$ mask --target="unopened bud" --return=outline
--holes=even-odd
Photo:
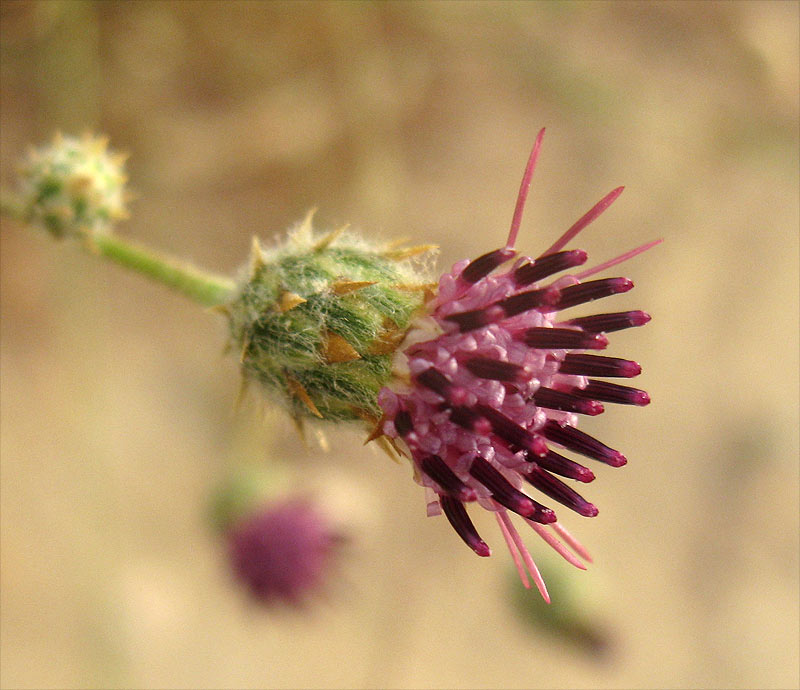
[[[364,419],[375,422],[381,413],[377,405],[378,391],[392,379],[392,355],[406,334],[413,316],[424,306],[428,284],[416,258],[431,251],[430,245],[403,249],[376,246],[341,230],[325,233],[312,232],[310,215],[293,231],[284,243],[267,251],[255,240],[249,268],[235,299],[226,308],[230,318],[233,346],[240,355],[244,377],[262,384],[285,400],[295,418],[310,416],[336,421]]]
[[[108,152],[106,139],[87,135],[80,138],[57,134],[52,143],[31,151],[21,170],[22,184],[21,196],[28,220],[43,227],[57,237],[90,235],[109,231],[116,221],[127,217],[124,164],[125,155]]]

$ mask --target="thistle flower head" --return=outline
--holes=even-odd
[[[636,362],[596,354],[608,346],[607,333],[647,323],[651,318],[642,311],[606,312],[573,319],[568,308],[630,290],[634,285],[626,278],[585,279],[650,247],[653,242],[587,271],[556,277],[588,260],[583,250],[563,250],[567,243],[617,198],[623,188],[613,190],[571,227],[556,243],[535,259],[518,255],[514,245],[543,133],[542,129],[533,150],[523,179],[507,245],[475,259],[461,261],[440,278],[437,295],[427,303],[427,313],[416,321],[397,363],[401,380],[383,389],[378,400],[384,414],[378,428],[412,459],[416,480],[429,490],[429,515],[443,512],[457,533],[480,556],[490,556],[490,549],[478,534],[464,506],[473,501],[495,514],[524,584],[529,587],[526,566],[545,599],[550,600],[536,566],[508,514],[516,513],[568,561],[584,569],[576,555],[590,561],[587,551],[556,520],[556,512],[523,491],[526,486],[585,517],[595,517],[598,509],[558,477],[585,483],[595,479],[591,469],[562,454],[565,450],[614,467],[626,464],[625,455],[577,429],[579,416],[602,414],[605,403],[647,405],[650,397],[643,391],[603,380],[608,377],[630,378],[641,371]],[[509,269],[495,273],[496,268],[513,261]],[[571,554],[559,537],[574,550]]]
[[[234,524],[228,533],[228,541],[231,564],[236,577],[244,584],[255,599],[266,604],[279,601],[291,604],[299,604],[311,594],[321,589],[331,568],[337,545],[341,540],[327,518],[309,499],[291,497],[263,505]]]
[[[234,300],[226,307],[230,320],[233,346],[240,354],[244,378],[257,381],[283,398],[295,419],[310,416],[336,421],[365,419],[376,421],[380,413],[377,403],[378,391],[391,380],[392,355],[405,335],[412,318],[423,306],[426,287],[425,271],[414,259],[432,250],[430,246],[401,249],[374,245],[349,234],[345,228],[327,233],[314,233],[310,214],[280,246],[267,250],[254,240],[250,264]]]
[[[125,188],[127,178],[124,172],[124,155],[108,152],[106,139],[87,135],[80,138],[57,134],[52,143],[31,151],[21,170],[22,188],[21,195],[28,221],[42,226],[56,237],[75,236],[107,232],[117,220],[127,218],[126,203],[128,197]]]

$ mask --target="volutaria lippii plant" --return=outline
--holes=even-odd
[[[490,556],[490,548],[477,533],[465,506],[473,503],[493,513],[525,587],[531,578],[545,599],[550,601],[543,580],[511,517],[513,513],[570,563],[582,570],[591,557],[544,503],[556,502],[586,518],[599,512],[572,487],[595,479],[592,470],[574,456],[619,468],[628,461],[621,452],[577,429],[580,416],[602,414],[605,403],[641,406],[649,404],[647,392],[607,380],[633,378],[642,371],[636,361],[598,354],[609,346],[609,333],[646,324],[651,317],[643,311],[602,312],[573,318],[570,308],[630,290],[634,284],[624,277],[594,277],[656,245],[659,239],[586,269],[587,253],[567,246],[621,194],[622,186],[609,193],[535,259],[515,249],[523,210],[545,130],[540,131],[526,166],[506,244],[473,260],[461,260],[434,282],[429,272],[432,245],[377,244],[343,228],[321,231],[313,229],[311,212],[276,245],[266,247],[254,238],[249,260],[236,280],[212,275],[123,239],[113,231],[113,223],[127,214],[123,159],[108,152],[102,139],[58,136],[53,143],[32,152],[23,166],[19,195],[3,201],[3,212],[27,224],[40,226],[60,240],[75,240],[97,253],[180,291],[202,305],[212,306],[229,321],[230,348],[240,360],[243,379],[260,385],[301,426],[305,420],[366,425],[368,438],[410,462],[415,480],[425,489],[428,516],[443,514],[461,539],[479,556]]]

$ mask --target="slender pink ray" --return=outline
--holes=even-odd
[[[515,210],[512,221],[506,247],[509,248],[514,248],[520,226],[524,207],[532,179],[533,174],[544,134],[546,128],[542,128],[538,134],[529,157],[518,194]]]
[[[548,532],[545,526],[530,520],[526,519],[526,521],[537,533],[543,540],[568,562],[579,569],[586,570],[586,566],[571,553],[567,549],[555,536]]]
[[[530,584],[525,569],[510,532],[501,517],[505,515],[505,510],[494,512],[508,548],[518,572],[522,583],[526,589],[530,589]]]
[[[506,528],[511,536],[519,552],[543,599],[549,604],[551,600],[540,572],[518,532],[511,521],[507,511],[503,511],[499,518],[501,523],[505,523]]]
[[[606,269],[630,259],[640,254],[661,243],[664,239],[657,239],[640,246],[625,253],[617,257],[575,275],[580,281],[585,278],[598,273]]]
[[[625,188],[620,186],[609,193],[598,202],[585,214],[577,221],[548,249],[539,256],[541,257],[554,253],[562,249],[567,243],[605,211],[619,196]]]
[[[594,561],[584,546],[564,527],[559,522],[551,523],[552,528],[559,534],[576,553],[590,563]]]

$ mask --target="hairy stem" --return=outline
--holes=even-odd
[[[112,234],[99,234],[88,238],[87,246],[101,255],[125,267],[135,271],[180,292],[191,299],[205,306],[219,305],[229,301],[235,286],[234,282],[226,277],[211,274],[197,268],[186,262],[161,254]]]

